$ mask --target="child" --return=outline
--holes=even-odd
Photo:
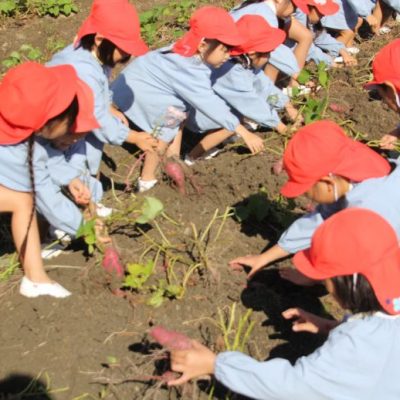
[[[60,298],[69,296],[70,292],[51,280],[44,271],[40,251],[40,243],[35,212],[35,193],[36,185],[34,173],[34,136],[49,140],[69,134],[72,128],[77,132],[85,132],[99,126],[93,116],[94,104],[93,95],[89,87],[79,79],[71,66],[63,66],[48,68],[36,63],[26,63],[9,71],[2,80],[0,87],[0,158],[1,162],[0,175],[0,212],[12,212],[12,232],[15,245],[25,272],[20,288],[20,294],[29,297],[47,295]]]
[[[235,48],[231,52],[234,57],[220,68],[213,70],[211,76],[214,91],[231,107],[232,111],[242,119],[247,118],[263,126],[273,128],[282,133],[287,129],[280,119],[276,111],[285,107],[290,117],[295,121],[298,113],[289,101],[289,98],[282,93],[261,70],[268,60],[270,51],[283,42],[286,36],[283,30],[271,27],[262,17],[255,15],[244,15],[236,24],[241,34],[246,40],[243,44]],[[184,161],[190,165],[197,158],[231,136],[231,132],[222,129],[211,119],[202,114],[197,110],[192,110],[186,125],[192,132],[217,130],[209,134],[194,147]]]
[[[400,62],[400,39],[397,39],[382,48],[375,57],[372,66],[373,80],[364,86],[367,90],[376,89],[384,102],[393,110],[398,113],[400,113],[400,72],[399,68]],[[384,135],[381,141],[381,147],[385,149],[393,149],[396,142],[400,136],[400,126],[388,134]]]
[[[72,136],[56,139],[51,142],[40,139],[36,140],[34,159],[34,170],[36,181],[35,189],[37,210],[47,221],[50,225],[48,239],[51,242],[58,238],[61,243],[49,247],[47,242],[41,256],[47,259],[59,255],[64,247],[63,243],[68,244],[76,234],[83,221],[82,208],[87,207],[91,201],[97,205],[102,198],[103,190],[100,181],[92,177],[86,167],[86,157],[85,140],[76,140]],[[112,213],[110,209],[99,204],[99,213]]]
[[[86,138],[88,166],[92,175],[96,175],[99,170],[104,143],[119,145],[126,142],[135,144],[144,151],[152,151],[157,144],[156,140],[146,133],[133,131],[127,126],[127,122],[123,115],[112,106],[109,85],[109,80],[112,68],[129,60],[132,55],[139,56],[144,54],[149,50],[140,36],[140,24],[135,8],[125,0],[94,0],[90,15],[84,22],[79,30],[74,43],[55,55],[47,65],[70,64],[77,70],[78,76],[92,88],[95,98],[95,115],[101,126]]]
[[[291,198],[304,194],[313,201],[319,204],[314,212],[304,215],[293,223],[283,234],[276,245],[260,255],[253,255],[237,258],[231,261],[230,265],[239,264],[251,266],[250,278],[269,263],[309,247],[313,233],[322,222],[341,209],[355,207],[363,207],[377,212],[391,224],[400,238],[400,166],[391,173],[389,164],[386,160],[362,143],[349,139],[338,125],[330,121],[318,121],[300,129],[289,142],[283,157],[284,167],[289,177],[288,182],[282,187],[281,192],[284,196]],[[282,277],[300,284],[310,283],[291,269],[282,269],[281,273]]]
[[[325,280],[326,287],[342,308],[350,310],[354,315],[340,322],[320,317],[296,308],[285,310],[282,315],[286,319],[293,319],[293,330],[327,334],[328,338],[322,346],[310,355],[298,359],[294,365],[282,358],[261,362],[237,351],[225,352],[216,355],[206,347],[194,340],[189,350],[171,351],[171,365],[173,370],[182,373],[181,377],[169,383],[170,386],[178,385],[197,377],[208,374],[215,374],[216,379],[233,391],[250,398],[268,400],[341,400],[350,399],[354,400],[375,399],[396,400],[400,398],[400,382],[397,374],[400,354],[400,341],[398,337],[400,326],[400,253],[397,236],[389,224],[377,214],[365,209],[351,209],[340,212],[327,221],[315,232],[310,249],[299,253],[293,258],[294,265],[304,274],[313,279]]]
[[[263,17],[271,26],[278,28],[280,21],[284,26],[289,39],[295,41],[297,45],[293,52],[287,47],[283,45],[278,47],[271,55],[270,60],[265,69],[265,73],[274,83],[278,77],[279,70],[292,77],[289,86],[299,86],[296,80],[300,71],[304,66],[308,52],[312,42],[312,37],[311,32],[292,17],[292,15],[299,6],[304,12],[308,14],[309,10],[307,5],[304,0],[247,0],[230,12],[236,21],[243,16],[248,14],[259,15]]]
[[[347,47],[349,52],[356,55],[360,50],[353,46],[353,41],[358,30],[362,23],[363,18],[370,26],[372,31],[376,32],[378,28],[378,21],[375,15],[376,3],[374,0],[335,0],[339,7],[339,11],[333,15],[325,16],[321,19],[322,26],[334,34],[337,40],[341,42]]]
[[[309,29],[313,34],[314,40],[311,46],[307,57],[307,61],[312,60],[317,64],[323,62],[327,65],[332,67],[336,66],[336,60],[338,56],[342,57],[343,63],[347,66],[353,66],[357,64],[357,60],[348,53],[344,44],[333,37],[323,28],[320,22],[322,17],[325,15],[334,15],[339,9],[338,5],[332,1],[327,0],[326,3],[315,3],[315,5],[309,5],[310,11],[308,15],[304,13],[299,9],[296,10],[295,17],[298,21]]]
[[[128,65],[114,82],[112,86],[114,102],[126,115],[130,120],[142,130],[155,133],[159,140],[159,154],[163,157],[168,145],[173,141],[166,156],[179,155],[180,149],[181,132],[177,134],[181,125],[186,118],[186,113],[193,108],[203,113],[229,132],[234,132],[241,136],[253,154],[263,150],[263,140],[245,129],[223,100],[213,92],[210,79],[211,71],[209,67],[219,68],[228,60],[230,47],[240,45],[243,41],[233,20],[227,12],[221,8],[209,6],[201,8],[194,13],[190,20],[190,30],[172,46],[151,52]],[[160,159],[158,154],[150,153],[146,156],[141,176],[138,182],[138,189],[142,192],[150,189],[157,183],[156,172]]]

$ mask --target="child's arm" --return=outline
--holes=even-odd
[[[383,136],[380,141],[380,147],[383,149],[389,150],[393,150],[395,148],[395,144],[399,141],[400,133],[400,126],[399,126],[391,132]]]
[[[234,259],[228,264],[232,267],[238,264],[251,267],[248,277],[250,280],[256,273],[271,263],[279,259],[286,257],[299,251],[310,247],[313,234],[318,227],[324,220],[322,216],[319,212],[314,212],[298,219],[283,233],[278,242],[278,243],[260,255],[250,255]]]
[[[344,57],[343,58],[343,62],[345,66],[355,66],[358,64],[357,59],[349,54],[345,48],[344,48],[339,51],[340,56]]]
[[[301,70],[304,67],[310,47],[313,41],[313,37],[312,32],[303,25],[297,20],[293,17],[292,17],[290,25],[288,32],[288,37],[298,43],[294,51],[294,53]]]

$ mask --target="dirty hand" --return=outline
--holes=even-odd
[[[91,196],[91,192],[89,188],[78,178],[75,178],[69,183],[68,188],[73,198],[76,203],[82,205],[86,205],[89,203]]]
[[[260,152],[264,150],[264,143],[263,139],[262,139],[256,135],[250,132],[246,133],[248,134],[242,135],[242,137],[252,154],[255,154]]]
[[[124,125],[129,126],[129,124],[128,120],[124,114],[122,112],[115,108],[115,106],[111,105],[110,110],[111,113],[121,121]]]
[[[339,324],[339,322],[323,318],[311,313],[307,312],[300,308],[290,308],[282,313],[282,316],[286,319],[295,319],[293,323],[292,330],[295,332],[303,332],[327,334],[329,333],[329,331]]]
[[[343,62],[345,66],[356,66],[358,63],[357,59],[350,55],[347,51],[343,51],[341,54],[341,55],[343,58]]]
[[[194,378],[200,377],[201,376],[213,374],[214,372],[216,356],[212,351],[198,342],[193,340],[191,348],[187,350],[174,350],[170,352],[171,364],[171,368],[173,371],[182,373],[182,375],[177,379],[168,382],[168,386],[175,386],[183,384]]]
[[[394,150],[396,144],[398,140],[398,136],[391,133],[387,134],[385,134],[380,140],[380,147],[381,149],[390,150]]]
[[[138,147],[143,151],[154,151],[157,149],[158,145],[158,140],[148,133],[146,132],[135,132],[135,139],[134,141],[137,147]]]
[[[304,121],[304,119],[300,112],[291,104],[289,104],[291,103],[287,104],[285,108],[288,116],[290,120],[298,125],[302,124]]]
[[[262,261],[261,255],[248,255],[234,259],[229,262],[229,266],[233,268],[238,265],[247,266],[251,268],[251,269],[248,275],[248,279],[250,279],[260,270],[264,267],[264,263]]]

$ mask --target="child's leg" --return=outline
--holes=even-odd
[[[353,43],[353,41],[355,37],[355,31],[348,29],[346,30],[341,30],[336,38],[336,40],[337,40],[342,43],[347,47],[351,47]],[[362,24],[362,19],[361,22]]]
[[[182,138],[183,130],[183,126],[181,126],[178,132],[173,141],[168,147],[166,154],[166,157],[175,157],[179,158],[180,157]]]
[[[372,14],[375,18],[377,20],[377,24],[375,29],[373,29],[373,32],[376,33],[381,28],[383,24],[384,14],[384,6],[382,0],[377,0],[376,5],[372,13]]]
[[[159,164],[162,156],[164,155],[168,145],[165,141],[159,140],[158,146],[156,151],[152,152],[147,152],[146,155],[141,175],[141,179],[144,181],[151,181],[156,180],[156,171]]]
[[[300,22],[293,18],[292,19],[289,28],[288,33],[288,37],[298,43],[296,47],[295,46],[294,53],[296,58],[300,69],[304,67],[309,50],[311,45],[313,41],[312,33],[304,26]]]
[[[225,129],[221,129],[208,134],[193,148],[189,154],[189,158],[193,159],[193,160],[198,158],[205,152],[215,147],[234,134],[234,132]]]
[[[27,233],[32,211],[33,202],[31,193],[18,192],[0,185],[0,212],[12,212],[12,233],[15,246],[20,257],[21,263],[23,266],[26,277],[33,282],[48,283],[52,282],[44,270],[41,255],[41,251],[38,227],[37,223],[36,212],[34,216],[29,228],[29,233]],[[27,237],[24,255],[21,253],[21,249],[26,236]]]

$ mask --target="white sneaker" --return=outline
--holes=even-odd
[[[157,183],[158,181],[157,179],[148,181],[145,181],[140,178],[138,178],[137,185],[138,190],[141,194],[142,193],[149,190],[154,187]]]
[[[254,132],[258,130],[259,128],[259,124],[252,120],[247,118],[243,118],[243,124],[245,127],[247,129],[252,132]]]
[[[354,46],[350,47],[346,47],[346,50],[349,54],[354,55],[358,54],[360,51],[360,49],[356,47],[352,47]]]
[[[20,294],[26,297],[35,298],[39,296],[46,295],[57,298],[65,298],[71,295],[71,293],[59,284],[55,282],[53,283],[37,283],[33,282],[24,276],[22,279],[20,287]]]
[[[71,243],[72,239],[70,235],[64,231],[60,229],[58,229],[52,226],[50,226],[48,232],[48,237],[47,242],[51,242],[57,240],[62,244],[65,246],[69,245]]]
[[[195,160],[189,157],[189,155],[185,155],[184,159],[184,163],[189,166],[193,166],[195,164]]]
[[[209,160],[217,156],[217,155],[223,150],[216,147],[214,147],[204,153],[202,157],[205,160]]]
[[[334,62],[338,64],[343,63],[344,63],[343,57],[341,56],[337,56],[339,57],[334,58]]]
[[[97,216],[105,218],[109,217],[112,214],[113,210],[112,208],[107,207],[100,203],[97,203],[96,206],[96,212]]]
[[[387,27],[388,26],[385,26],[381,27],[378,31],[379,34],[386,34],[390,32],[391,32],[391,28]]]

